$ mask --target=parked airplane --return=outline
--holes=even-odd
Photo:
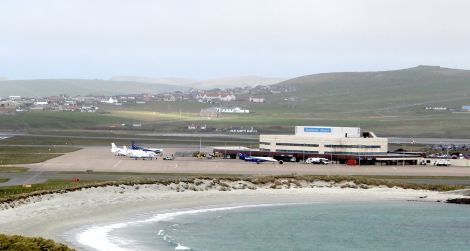
[[[159,148],[150,148],[138,146],[135,143],[135,141],[132,141],[132,150],[140,150],[148,152],[154,152],[155,154],[159,154],[164,152],[164,150]]]
[[[114,144],[116,143],[111,143],[111,152],[116,156],[126,156],[127,154],[127,148],[125,146],[121,148],[118,147]]]
[[[283,164],[283,162],[284,161],[280,160],[279,161],[271,157],[262,157],[246,156],[245,154],[239,153],[238,152],[239,159],[242,160],[246,161],[255,162],[258,164],[262,163],[263,162],[273,162],[273,164],[276,163]]]
[[[126,156],[133,158],[136,160],[139,158],[141,158],[144,160],[148,158],[152,160],[154,157],[155,159],[157,155],[155,152],[151,151],[146,151],[138,149],[139,150],[128,149],[124,145],[124,148],[127,152]]]

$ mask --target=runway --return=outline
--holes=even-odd
[[[251,175],[274,175],[297,174],[326,175],[356,175],[399,176],[470,176],[470,168],[462,167],[411,166],[357,166],[353,167],[344,165],[313,165],[287,162],[282,165],[278,164],[266,163],[258,164],[239,160],[221,159],[198,159],[191,157],[178,157],[174,160],[164,160],[160,158],[156,160],[136,160],[125,157],[116,157],[110,151],[109,147],[87,147],[78,151],[66,154],[42,163],[35,164],[21,165],[29,168],[33,171],[40,172],[48,171],[61,172],[79,171],[84,172],[122,172],[145,173],[174,174],[228,174]],[[171,154],[183,150],[188,153],[189,148],[166,148],[166,154]]]

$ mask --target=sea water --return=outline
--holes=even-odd
[[[78,239],[83,248],[93,249],[86,245],[92,245],[99,250],[270,250],[470,250],[470,206],[425,202],[348,202],[346,203],[283,204],[233,206],[197,209],[188,209],[162,213],[138,220],[90,228],[78,234]]]

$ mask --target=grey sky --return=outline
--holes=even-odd
[[[423,64],[470,69],[470,14],[470,1],[462,0],[228,0],[1,0],[0,5],[0,75],[13,79],[50,78],[108,78],[115,75],[168,76],[202,79],[228,76],[255,75],[290,77],[320,72],[377,70],[403,68]]]

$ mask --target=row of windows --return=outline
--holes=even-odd
[[[309,153],[313,154],[317,154],[320,152],[316,151],[310,151],[294,150],[288,150],[280,149],[276,149],[276,152],[280,152],[295,153],[302,153],[309,154]]]
[[[317,147],[320,145],[318,144],[309,144],[293,143],[276,143],[276,145],[281,146],[298,146],[313,147]]]
[[[381,148],[381,146],[377,145],[325,145],[325,147],[334,148],[370,148],[368,149],[372,148],[377,149],[377,148]]]
[[[325,147],[332,148],[352,148],[371,149],[379,149],[382,147],[379,145],[333,145],[329,144],[331,145],[325,145]],[[314,147],[319,147],[319,144],[310,144],[292,143],[276,143],[276,145],[281,146],[295,146]],[[268,142],[260,142],[260,144],[269,145],[271,144]]]
[[[344,155],[358,155],[362,156],[369,155],[386,154],[385,153],[369,152],[343,152],[336,151],[332,152],[326,152],[323,154],[327,154]]]

